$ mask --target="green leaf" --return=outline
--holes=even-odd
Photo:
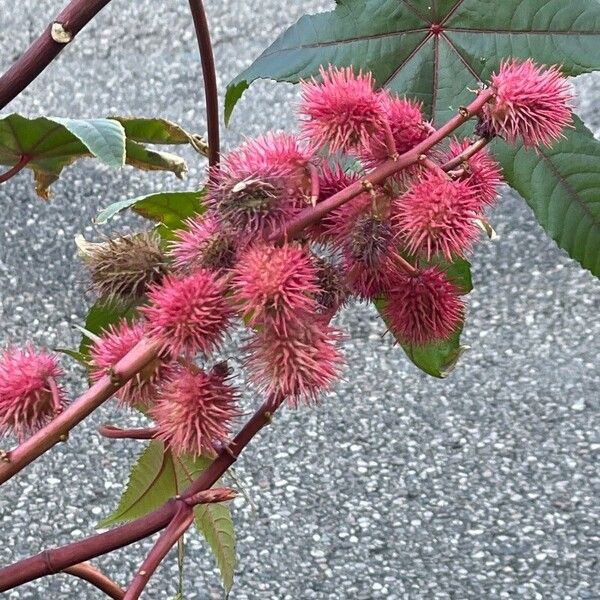
[[[230,510],[226,504],[220,503],[216,504],[199,505],[194,509],[196,527],[204,536],[214,555],[218,567],[220,571],[226,595],[228,595],[233,584],[233,580],[236,563],[236,551],[234,526]],[[176,462],[176,472],[182,488],[186,487],[198,476],[199,472],[197,465],[188,459],[183,459]]]
[[[403,349],[410,360],[420,369],[431,376],[439,378],[446,378],[455,367],[460,357],[467,348],[460,345],[460,338],[463,328],[462,322],[457,329],[448,340],[438,342],[424,345],[408,344],[401,341],[397,338],[395,338],[398,343]],[[373,302],[382,319],[389,325],[384,315],[384,311],[387,301],[385,298],[379,298]],[[394,335],[393,331],[390,327],[390,332]]]
[[[165,119],[152,118],[111,116],[110,118],[120,123],[124,128],[128,140],[150,144],[172,145],[189,144],[201,154],[207,155],[208,149],[206,142],[200,135],[190,133],[178,125]]]
[[[57,348],[59,347],[53,349],[55,352],[64,354],[74,359],[74,360],[87,368],[88,364],[87,357],[80,352],[66,348]]]
[[[63,168],[80,158],[96,155],[111,166],[119,166],[123,165],[125,137],[122,126],[118,123],[104,119],[96,119],[91,121],[54,119],[43,117],[29,119],[17,114],[11,114],[0,118],[0,164],[14,166],[24,154],[30,158],[27,167],[33,171],[38,195],[45,199],[49,197],[48,187],[60,176]]]
[[[161,224],[161,234],[168,238],[172,237],[172,231],[183,228],[185,220],[198,214],[202,214],[206,209],[202,201],[205,193],[203,189],[199,191],[175,192],[163,192],[117,202],[103,209],[97,216],[95,220],[96,224],[104,224],[118,213],[128,208],[145,217]]]
[[[133,467],[127,485],[116,510],[110,515],[98,523],[97,527],[102,528],[115,524],[129,521],[141,517],[164,504],[168,500],[178,494],[176,482],[175,467],[170,452],[165,452],[163,442],[151,441]]]
[[[83,120],[49,117],[27,118],[17,114],[11,114],[0,118],[0,165],[15,166],[24,154],[30,158],[25,168],[33,170],[37,194],[45,199],[49,199],[49,186],[59,178],[63,168],[82,158],[95,156],[112,167],[120,167],[126,164],[147,171],[171,171],[181,179],[187,172],[187,165],[183,159],[170,153],[156,151],[145,147],[141,142],[148,139],[151,143],[190,144],[199,152],[205,153],[206,147],[201,137],[186,132],[175,124],[159,119],[120,118]],[[127,131],[132,135],[126,139]]]
[[[473,290],[473,286],[471,270],[471,264],[465,259],[457,258],[451,263],[440,257],[432,257],[432,260],[427,264],[437,266],[445,273],[447,277],[458,289],[461,295],[465,295],[469,293]]]
[[[181,460],[173,457],[172,453],[166,450],[162,442],[153,439],[142,453],[133,467],[127,485],[116,510],[97,525],[103,527],[136,519],[161,506],[168,500],[179,494],[187,486],[189,478],[193,479],[210,465],[212,460],[205,457]]]
[[[125,164],[125,134],[123,126],[118,122],[107,119],[98,119],[80,120],[64,118],[49,117],[49,120],[61,125],[81,141],[90,152],[109,166],[119,168]]]
[[[504,57],[532,58],[539,63],[560,64],[567,75],[576,75],[600,69],[600,3],[596,0],[441,0],[340,0],[333,11],[304,17],[286,31],[248,68],[234,79],[227,88],[225,110],[226,120],[244,91],[255,79],[264,78],[292,82],[318,75],[320,65],[349,66],[371,72],[379,85],[423,101],[425,112],[437,122],[442,122],[473,97],[472,90],[480,80],[487,80]],[[442,26],[438,34],[433,24]]]
[[[220,571],[226,595],[230,592],[232,587],[236,563],[236,547],[234,526],[230,510],[226,504],[212,504],[200,505],[195,508],[195,523],[197,528],[203,535],[211,548]]]
[[[460,336],[462,332],[462,324],[448,340],[420,346],[413,344],[401,344],[407,355],[413,363],[426,373],[437,378],[446,378],[456,366],[460,357],[467,348],[460,345]]]
[[[542,148],[537,151],[526,151],[521,145],[516,150],[499,141],[495,142],[495,152],[502,165],[507,182],[524,197],[542,226],[561,248],[565,250],[585,268],[600,278],[600,143],[579,119],[575,119],[575,129],[566,131],[566,137],[550,149]]]
[[[138,518],[163,505],[166,501],[180,493],[212,463],[212,459],[205,457],[174,457],[170,451],[166,450],[162,442],[153,439],[142,453],[132,469],[127,486],[115,511],[99,523],[98,527],[104,527]],[[236,559],[234,530],[230,510],[223,504],[198,505],[195,509],[195,523],[197,528],[204,536],[215,555],[216,561],[221,572],[225,589],[228,594],[232,585]]]
[[[135,314],[135,308],[130,306],[121,306],[117,304],[97,301],[90,309],[86,318],[85,325],[82,330],[98,336],[111,325],[115,324],[124,319],[130,320]],[[89,349],[93,341],[84,332],[79,348],[79,354],[87,361],[89,358]]]

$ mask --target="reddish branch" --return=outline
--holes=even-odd
[[[28,154],[22,154],[18,162],[10,169],[4,173],[0,175],[0,183],[4,183],[13,177],[21,171],[30,162],[31,158]]]
[[[45,30],[40,36],[0,79],[0,109],[2,109],[26,88],[30,83],[34,81],[90,20],[97,15],[111,0],[72,0]],[[53,27],[62,31],[62,36],[53,35]]]
[[[180,504],[175,515],[147,556],[142,565],[129,586],[123,600],[137,600],[140,596],[149,580],[167,554],[184,534],[192,523],[194,519],[194,515],[193,508],[185,504]]]
[[[457,167],[461,166],[465,162],[484,148],[491,142],[491,138],[480,138],[470,145],[465,150],[449,161],[442,165],[442,169],[447,172],[451,171]]]
[[[93,585],[114,600],[122,600],[125,595],[125,591],[109,578],[89,563],[81,563],[67,568],[62,572],[75,576],[88,582]]]
[[[301,212],[286,225],[272,234],[269,239],[275,243],[287,239],[292,239],[308,226],[318,221],[329,212],[344,204],[364,191],[370,185],[380,184],[391,176],[414,164],[433,147],[447,137],[460,126],[479,112],[484,105],[495,95],[492,88],[480,91],[475,100],[466,107],[461,107],[460,112],[439,129],[433,132],[427,139],[396,159],[390,159],[369,173],[365,178],[352,184],[314,207],[308,207]]]
[[[0,484],[5,482],[38,457],[60,441],[66,441],[69,431],[114,394],[121,387],[157,356],[159,348],[157,344],[144,339],[129,353],[114,366],[113,371],[100,379],[81,396],[47,425],[12,451],[3,454],[3,460],[0,464]]]
[[[124,600],[137,600],[152,576],[170,550],[185,533],[194,520],[194,507],[199,504],[217,503],[231,500],[237,496],[236,491],[229,488],[220,488],[203,491],[185,498],[184,503],[180,504],[174,517],[161,535],[144,561],[140,569],[136,574],[125,594]]]
[[[98,432],[104,437],[111,439],[127,439],[148,440],[155,439],[159,429],[155,427],[149,428],[125,429],[106,424],[98,427]]]
[[[187,506],[190,498],[194,504],[198,498],[197,493],[212,487],[236,460],[242,451],[259,431],[271,422],[272,414],[282,402],[280,398],[267,400],[243,427],[228,447],[221,450],[213,462],[188,488],[179,498],[170,500],[164,505],[141,518],[111,530],[62,547],[46,551],[11,565],[0,570],[0,592],[4,592],[13,588],[41,577],[61,572],[72,566],[129,545],[162,530],[172,521],[182,503]]]
[[[208,138],[208,157],[210,166],[218,164],[220,150],[218,96],[216,74],[211,41],[206,15],[203,5],[202,0],[188,0],[194,22],[199,47],[204,84],[206,107]]]

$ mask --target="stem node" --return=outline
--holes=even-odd
[[[111,384],[115,385],[120,387],[122,384],[122,379],[115,369],[113,365],[107,370],[107,374],[109,377]]]
[[[370,192],[372,191],[374,187],[372,183],[367,179],[363,179],[361,182],[361,184],[364,190]]]
[[[67,44],[72,41],[73,37],[72,33],[67,30],[62,23],[58,22],[54,22],[51,27],[51,36],[53,40],[57,43],[62,44]]]

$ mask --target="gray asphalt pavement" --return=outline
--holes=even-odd
[[[546,237],[523,201],[507,193],[491,217],[500,237],[495,243],[482,243],[473,259],[475,284],[464,341],[472,347],[448,381],[436,381],[418,372],[391,342],[373,311],[361,305],[347,310],[340,321],[352,334],[345,347],[349,365],[346,378],[318,409],[284,410],[239,461],[237,472],[257,508],[241,497],[233,503],[240,558],[231,599],[322,600],[498,600],[588,600],[600,598],[600,518],[599,428],[600,283],[573,263]],[[53,202],[36,199],[28,173],[0,187],[0,344],[30,340],[49,347],[76,345],[78,336],[72,325],[82,323],[90,298],[75,256],[74,234],[100,235],[90,221],[98,208],[120,199],[162,189],[186,189],[198,183],[205,167],[188,151],[191,169],[187,184],[165,174],[142,175],[128,168],[117,173],[89,160],[70,168],[55,186]],[[161,115],[202,133],[205,127],[196,47],[185,1],[115,0],[47,72],[10,108],[24,113],[84,117],[112,114]],[[0,491],[0,564],[91,534],[94,523],[116,505],[129,467],[141,447],[135,442],[108,442],[94,432],[101,422],[137,423],[110,403],[73,432],[68,443],[53,450]],[[208,0],[221,88],[302,12],[325,10],[333,3],[322,0],[287,3],[270,0]],[[225,136],[226,147],[269,128],[289,127],[296,95],[294,87],[261,82],[246,93]],[[62,5],[63,0],[0,0],[0,70],[4,70]],[[188,536],[185,599],[220,599],[219,577],[200,537]],[[12,599],[103,598],[85,584],[61,575],[28,585],[3,596]],[[150,545],[147,540],[97,562],[121,584],[126,584]],[[577,82],[583,118],[599,132],[600,78],[588,75]],[[151,583],[147,598],[174,597],[177,567],[172,556]],[[85,386],[81,370],[65,361],[69,392],[74,395]],[[116,221],[119,232],[140,225],[132,216]],[[258,401],[249,395],[243,400],[249,411]]]

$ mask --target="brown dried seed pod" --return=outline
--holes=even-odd
[[[119,302],[124,303],[138,300],[143,297],[149,284],[160,282],[168,271],[166,258],[161,247],[161,238],[154,232],[143,232],[138,234],[122,236],[100,243],[90,243],[80,244],[80,253],[90,275],[90,287],[99,297],[108,302]]]

